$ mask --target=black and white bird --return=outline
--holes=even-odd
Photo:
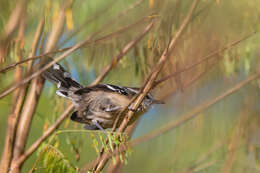
[[[114,122],[119,114],[129,103],[132,98],[138,93],[140,89],[138,88],[127,87],[111,85],[112,84],[98,84],[94,86],[88,87],[84,87],[72,78],[69,72],[68,72],[59,64],[55,64],[50,68],[43,73],[43,77],[57,85],[58,90],[56,92],[57,95],[70,99],[74,105],[77,110],[71,114],[71,120],[81,123],[85,123],[85,128],[89,130],[102,130],[113,127]],[[148,93],[136,111],[134,119],[129,122],[131,123],[141,114],[147,111],[149,107],[153,104],[159,104],[163,102],[154,99],[152,95]],[[118,123],[119,125],[123,118],[120,118]]]

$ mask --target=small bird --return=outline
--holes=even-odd
[[[139,92],[140,88],[127,87],[119,86],[108,84],[99,84],[92,86],[88,87],[84,87],[72,78],[69,72],[66,71],[60,64],[56,63],[51,67],[44,72],[42,76],[46,79],[57,85],[58,90],[56,92],[57,95],[70,99],[77,110],[71,114],[71,120],[81,123],[85,124],[85,129],[90,130],[103,130],[108,128],[112,128],[117,116],[119,116],[120,112],[127,106],[132,98]],[[133,123],[136,118],[140,115],[147,111],[149,107],[153,104],[162,104],[163,102],[154,99],[154,98],[149,92],[145,97],[140,105],[136,111],[133,120],[131,120],[129,124]],[[121,116],[117,124],[119,125],[123,119]]]

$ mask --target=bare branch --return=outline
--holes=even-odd
[[[6,133],[5,144],[3,151],[1,162],[1,170],[3,173],[7,173],[13,157],[14,145],[16,133],[17,128],[20,116],[20,112],[23,104],[25,93],[24,88],[20,88],[16,90],[15,91],[13,95],[11,112],[9,116],[8,117],[8,124]],[[21,20],[19,24],[18,35],[17,35],[15,47],[16,57],[20,61],[22,57],[21,49],[23,46],[22,41],[23,43],[24,38],[25,22],[25,13],[22,13]],[[22,77],[22,69],[18,67],[15,71],[14,76],[16,82],[20,81]]]

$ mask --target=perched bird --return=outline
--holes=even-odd
[[[70,99],[74,105],[77,110],[71,114],[71,120],[81,123],[85,123],[85,128],[89,130],[103,130],[107,128],[112,128],[117,116],[119,116],[119,114],[129,103],[132,98],[137,94],[140,89],[138,88],[127,87],[119,86],[108,84],[98,84],[94,86],[88,87],[84,87],[73,79],[70,74],[61,65],[56,63],[52,67],[48,69],[43,73],[43,77],[57,85],[58,90],[56,92],[57,95]],[[154,99],[152,95],[148,93],[138,108],[135,113],[135,117],[143,113],[153,104],[159,104],[163,102]],[[121,117],[118,124],[124,119]],[[132,123],[135,118],[129,123]]]

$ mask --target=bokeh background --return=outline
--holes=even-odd
[[[97,39],[126,27],[130,27],[112,37],[87,45],[72,53],[61,62],[71,73],[73,77],[85,85],[89,85],[125,46],[129,42],[135,39],[144,29],[152,18],[156,20],[155,25],[150,32],[129,51],[105,78],[102,82],[118,85],[140,87],[157,62],[170,39],[177,31],[188,12],[193,1],[189,0],[98,0],[92,1],[76,0],[72,1],[68,0],[36,0],[28,2],[25,17],[25,27],[21,45],[22,53],[21,59],[27,58],[31,47],[34,34],[39,21],[44,17],[45,23],[40,45],[37,49],[36,55],[41,53],[46,46],[47,39],[53,26],[59,22],[58,15],[64,4],[71,4],[65,9],[64,26],[55,49],[71,46],[88,38]],[[155,105],[145,114],[138,121],[132,136],[133,140],[164,126],[168,123],[177,120],[187,113],[192,111],[202,104],[208,102],[247,78],[259,69],[259,49],[260,37],[258,33],[260,25],[260,0],[200,0],[185,31],[179,39],[178,43],[160,74],[158,79],[183,69],[215,51],[252,33],[252,35],[238,44],[218,53],[210,59],[162,83],[152,91],[156,98],[164,99],[165,105]],[[211,173],[220,172],[251,173],[260,171],[260,89],[260,80],[255,80],[243,88],[206,109],[191,120],[154,139],[146,141],[130,149],[124,157],[122,172],[190,172]],[[27,172],[33,168],[35,172],[74,172],[97,157],[97,151],[102,145],[102,140],[108,135],[104,133],[84,131],[82,125],[72,122],[68,117],[57,130],[59,133],[45,141],[37,151],[27,160],[22,168],[22,172]],[[43,134],[50,125],[55,121],[68,105],[69,101],[55,95],[56,87],[46,81],[34,116],[26,147],[28,147]],[[7,124],[7,120],[12,108],[12,94],[0,99],[0,154],[3,153]],[[0,0],[0,29],[3,33],[7,22],[16,5],[16,1]],[[1,69],[17,61],[16,35],[8,46],[9,53],[0,65]],[[0,88],[2,92],[15,81],[15,71],[11,70],[5,73],[0,73]],[[22,72],[27,68],[27,64],[21,64]],[[48,150],[44,150],[45,145],[52,145]],[[56,53],[53,57],[60,55]]]

